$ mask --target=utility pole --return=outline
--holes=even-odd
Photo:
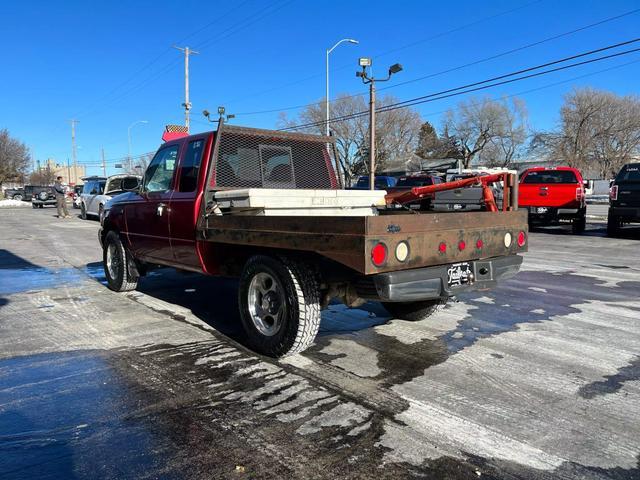
[[[71,183],[71,172],[69,160],[67,157],[67,173],[68,171],[67,182],[68,184]]]
[[[80,122],[79,121],[75,119],[70,119],[71,129],[72,151],[72,157],[74,168],[74,169],[77,168],[77,149],[75,137],[75,125]]]
[[[366,69],[372,65],[371,58],[359,58],[359,64],[362,68],[362,71],[357,71],[356,76],[361,78],[363,83],[370,85],[370,110],[369,114],[370,120],[369,166],[370,186],[370,190],[375,190],[375,112],[376,96],[375,82],[380,81],[384,82],[389,80],[393,74],[400,72],[403,67],[397,63],[389,67],[388,76],[383,79],[378,79],[368,76]]]
[[[185,58],[185,69],[184,73],[185,79],[185,101],[182,105],[184,106],[185,110],[185,125],[187,128],[187,132],[189,132],[190,122],[190,114],[191,104],[189,98],[189,56],[199,54],[199,52],[192,50],[188,47],[180,48],[182,47],[173,46],[178,50],[184,52]]]
[[[106,172],[106,165],[104,149],[105,148],[101,147],[101,156],[102,162],[103,176],[107,177]]]

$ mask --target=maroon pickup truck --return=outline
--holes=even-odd
[[[282,356],[302,351],[312,343],[318,331],[321,311],[333,298],[356,307],[368,300],[380,301],[395,318],[420,321],[435,312],[450,296],[473,289],[485,289],[518,273],[527,241],[526,213],[517,211],[517,181],[513,178],[500,211],[459,213],[418,212],[385,205],[384,195],[381,204],[364,206],[370,213],[362,215],[327,214],[323,216],[291,213],[270,216],[263,208],[249,205],[245,208],[219,200],[231,190],[252,189],[258,193],[283,189],[283,198],[298,195],[299,201],[327,202],[351,200],[366,193],[343,190],[335,164],[334,138],[221,125],[217,131],[169,140],[161,146],[147,168],[141,185],[122,185],[128,191],[107,202],[101,221],[100,237],[105,272],[109,287],[116,291],[132,290],[151,265],[161,265],[208,274],[239,277],[238,303],[242,323],[252,348],[270,356]],[[300,190],[314,191],[323,198],[303,194]]]

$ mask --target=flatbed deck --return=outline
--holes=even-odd
[[[217,243],[313,252],[320,254],[365,275],[465,261],[502,255],[521,253],[527,249],[517,246],[516,237],[526,223],[526,211],[451,213],[412,213],[405,211],[401,213],[393,213],[374,216],[352,217],[333,216],[329,217],[289,216],[274,217],[234,215],[209,215],[199,234],[201,240]],[[409,243],[410,255],[406,261],[400,262],[391,254],[384,265],[377,267],[370,262],[371,248],[381,241],[392,251],[400,240]],[[505,246],[505,236],[508,232],[511,236],[510,246]],[[445,251],[440,250],[443,243],[447,246]]]

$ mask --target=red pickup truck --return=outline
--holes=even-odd
[[[270,356],[283,356],[304,350],[313,342],[320,324],[320,312],[334,297],[349,306],[358,306],[368,300],[380,301],[395,318],[420,321],[435,312],[449,297],[468,290],[489,288],[518,272],[527,243],[526,214],[517,210],[517,180],[509,176],[509,188],[500,210],[463,213],[433,213],[387,207],[390,201],[401,202],[400,198],[389,199],[378,191],[362,192],[342,189],[335,165],[333,137],[320,136],[229,126],[222,123],[216,131],[171,140],[162,145],[148,166],[141,184],[122,185],[128,192],[113,198],[104,207],[99,235],[108,287],[116,291],[134,290],[140,277],[152,266],[160,265],[209,274],[239,278],[238,302],[240,318],[252,348]],[[372,195],[382,202],[358,206],[366,213],[350,214],[346,204]],[[266,197],[272,203],[260,205],[236,199]],[[404,194],[411,202],[421,189],[436,187],[418,187]],[[269,211],[277,203],[289,213]],[[207,292],[214,302],[216,292]]]
[[[530,226],[547,225],[570,224],[574,233],[581,233],[585,230],[586,224],[585,182],[579,170],[574,168],[561,166],[552,168],[536,167],[525,170],[521,176],[519,187],[519,207],[527,209]]]

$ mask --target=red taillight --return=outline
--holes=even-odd
[[[525,245],[526,241],[526,236],[524,232],[522,231],[520,231],[517,237],[517,243],[519,247],[523,247]]]
[[[478,239],[476,243],[476,248],[478,249],[482,249],[483,247],[483,241],[480,239]]]
[[[612,185],[614,186],[611,186],[609,194],[610,198],[610,200],[617,200],[618,194],[618,186],[616,185]]]
[[[387,257],[387,246],[383,243],[378,243],[372,248],[371,253],[371,257],[372,261],[375,266],[379,266],[383,265],[386,261]]]
[[[582,200],[584,196],[584,192],[583,187],[577,187],[576,190],[576,199],[577,201],[581,201]]]
[[[466,243],[462,240],[458,242],[458,248],[461,252],[462,251],[466,248]]]
[[[445,242],[441,242],[438,247],[439,252],[442,253],[446,253],[447,249],[446,243]]]

